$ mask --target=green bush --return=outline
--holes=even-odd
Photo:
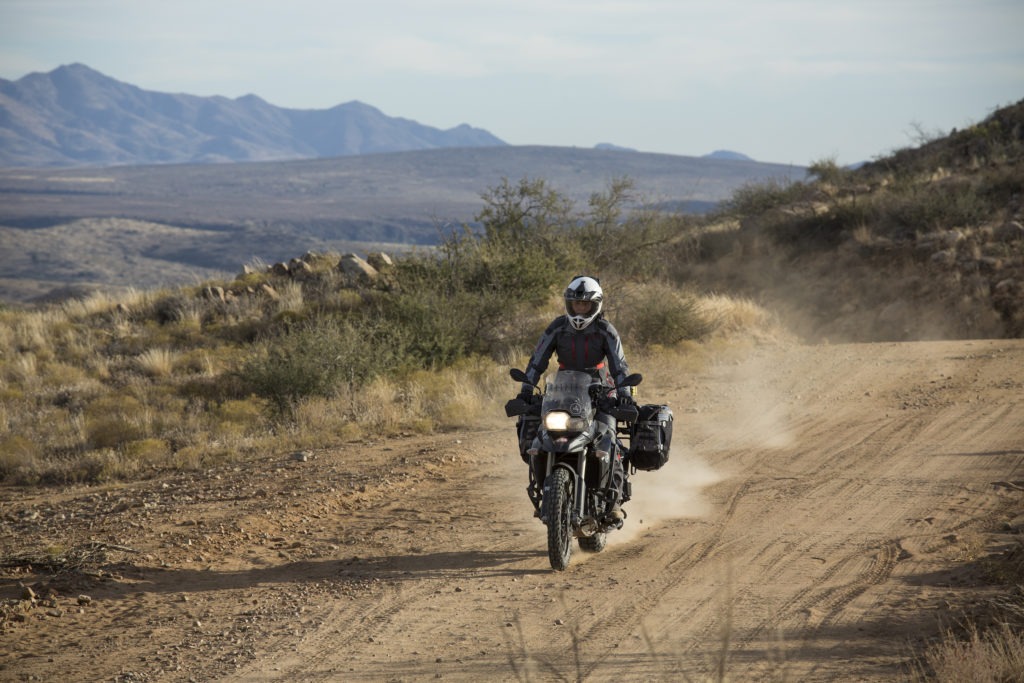
[[[614,323],[630,346],[644,347],[654,345],[670,346],[685,340],[700,340],[715,330],[715,322],[702,312],[695,297],[667,285],[649,285],[629,293],[622,305],[616,310]]]
[[[319,318],[300,325],[278,337],[264,342],[242,365],[239,375],[254,393],[269,400],[276,411],[282,414],[290,413],[300,399],[311,396],[335,396],[343,384],[353,384],[367,379],[380,371],[375,348],[380,340],[348,321],[331,318]]]
[[[771,179],[762,183],[749,183],[737,189],[729,199],[722,203],[722,212],[730,215],[749,216],[754,216],[776,208],[796,203],[808,199],[813,189],[801,182],[794,182],[776,179]]]

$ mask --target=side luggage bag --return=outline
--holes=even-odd
[[[638,470],[652,471],[659,469],[667,463],[671,444],[673,423],[673,414],[668,405],[651,404],[638,406],[639,417],[630,430],[630,446],[627,460]]]

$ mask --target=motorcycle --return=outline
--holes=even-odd
[[[624,480],[621,501],[612,483],[612,459],[623,459],[629,448],[620,437],[629,433],[628,425],[638,419],[638,408],[631,400],[621,401],[608,396],[610,388],[586,372],[559,370],[547,384],[539,402],[516,398],[506,404],[507,417],[519,417],[520,451],[529,464],[528,494],[538,516],[547,527],[548,555],[552,568],[560,571],[568,568],[575,536],[582,551],[599,553],[606,545],[608,532],[622,527],[622,520],[608,516],[614,504],[629,501],[631,486]],[[615,390],[628,394],[630,388],[642,382],[641,374],[631,374]],[[539,390],[521,370],[511,369],[511,379]],[[599,411],[616,419],[614,428],[596,417]]]

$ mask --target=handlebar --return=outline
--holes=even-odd
[[[618,420],[628,422],[634,422],[638,419],[639,411],[635,403],[620,405],[615,398],[599,397],[596,401],[598,408]],[[539,401],[528,402],[520,398],[515,398],[505,404],[506,417],[515,417],[530,414],[539,416],[541,412],[541,405]]]

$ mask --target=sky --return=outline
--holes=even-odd
[[[287,0],[0,0],[0,78],[11,80],[76,62],[147,90],[233,98],[253,93],[279,107],[320,110],[357,99],[392,115],[446,130],[464,123],[487,130],[509,144],[589,147],[606,142],[646,152],[698,156],[726,148],[761,161],[801,165],[832,159],[843,165],[873,159],[980,121],[997,108],[1024,99],[1024,0]]]

